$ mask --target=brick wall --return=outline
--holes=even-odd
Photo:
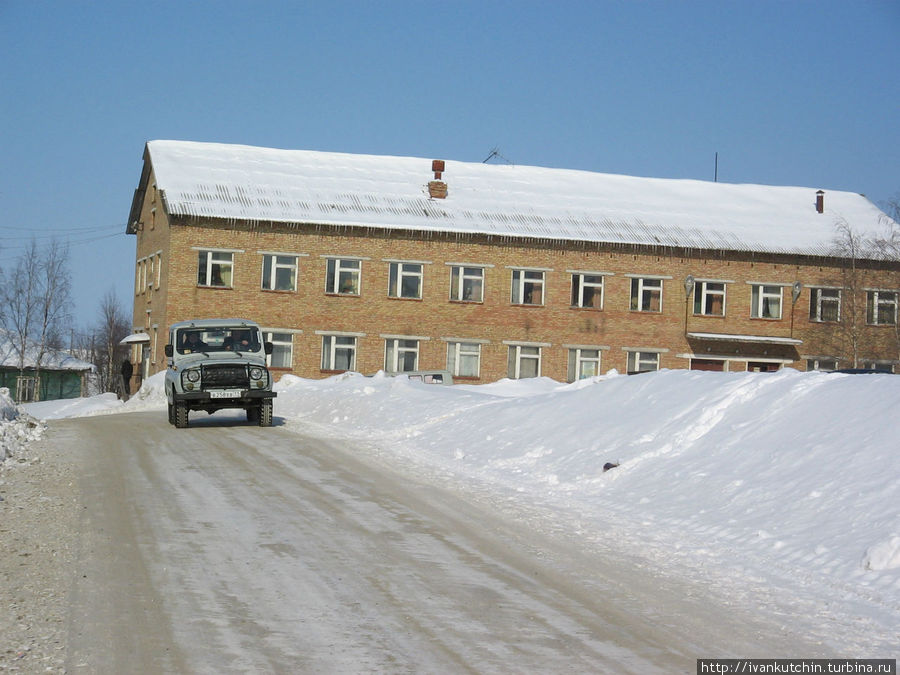
[[[378,230],[346,230],[183,223],[172,226],[160,220],[152,231],[146,225],[138,235],[137,258],[163,250],[162,287],[135,297],[135,322],[144,321],[147,308],[163,335],[170,323],[191,318],[240,316],[253,319],[268,328],[301,330],[293,339],[293,373],[303,377],[321,377],[322,331],[360,333],[356,369],[368,374],[384,368],[384,334],[427,337],[420,343],[419,368],[445,368],[448,338],[482,340],[481,382],[507,377],[508,341],[543,344],[542,374],[561,381],[567,377],[568,345],[603,347],[601,370],[626,370],[626,348],[667,349],[660,356],[661,368],[688,368],[690,348],[685,332],[745,334],[804,340],[795,353],[802,358],[786,365],[806,369],[802,356],[847,356],[846,337],[838,325],[809,321],[809,286],[841,284],[840,269],[794,264],[648,254],[581,246],[538,245],[439,236],[419,238]],[[694,316],[692,304],[685,303],[684,278],[727,280],[726,317]],[[296,292],[261,291],[262,251],[300,255]],[[234,250],[233,287],[225,289],[197,286],[198,248]],[[389,264],[386,260],[425,261],[422,300],[388,298]],[[361,287],[358,297],[325,293],[327,256],[362,258]],[[485,265],[483,303],[451,302],[449,296],[451,267],[447,263]],[[511,304],[511,266],[546,270],[543,307]],[[568,270],[604,272],[604,304],[602,310],[571,308],[572,275]],[[631,277],[625,275],[664,275],[662,311],[656,314],[630,310]],[[752,282],[783,285],[781,320],[755,319],[750,316]],[[867,357],[898,359],[894,327],[863,327],[862,349]],[[858,287],[898,287],[897,270],[861,270]],[[792,309],[791,286],[796,280],[805,284],[800,299]],[[739,360],[730,363],[731,370],[746,370],[746,363]],[[154,370],[164,367],[163,359],[157,359]]]

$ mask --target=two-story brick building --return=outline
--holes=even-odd
[[[286,150],[191,142],[151,141],[145,148],[143,169],[126,230],[137,238],[133,331],[149,336],[143,349],[144,375],[164,369],[163,347],[168,325],[188,318],[242,316],[259,321],[273,344],[272,367],[304,377],[320,377],[347,370],[369,372],[448,368],[457,378],[481,381],[542,375],[568,381],[614,369],[631,372],[667,368],[733,370],[826,369],[857,366],[893,370],[900,364],[897,324],[900,262],[868,254],[840,256],[833,245],[840,225],[857,236],[874,236],[892,222],[862,195],[839,191],[642,178],[546,168]]]

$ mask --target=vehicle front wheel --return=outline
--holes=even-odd
[[[176,402],[174,406],[174,423],[176,428],[186,428],[188,425],[188,409],[186,403]]]
[[[174,407],[171,403],[167,403],[168,419],[169,424],[173,424],[174,426],[175,420],[174,411]]]
[[[271,427],[273,422],[273,401],[270,399],[266,399],[261,402],[259,409],[259,426],[264,427]]]

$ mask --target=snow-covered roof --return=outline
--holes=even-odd
[[[427,183],[434,178],[431,159],[287,150],[224,144],[158,140],[147,143],[147,153],[171,215],[240,220],[394,228],[441,233],[474,233],[498,236],[758,252],[829,255],[838,222],[847,222],[857,233],[881,233],[887,216],[861,194],[827,190],[824,195],[824,214],[816,211],[816,188],[767,186],[678,179],[645,178],[570,170],[512,165],[494,165],[446,160],[442,180],[449,186],[446,199],[429,198]]]
[[[77,358],[63,351],[48,350],[44,353],[41,363],[41,370],[61,370],[82,371],[91,370],[94,366],[90,363]],[[19,368],[19,363],[18,353],[4,331],[0,330],[0,367],[9,368]],[[35,367],[39,350],[36,345],[31,344],[26,347],[25,354],[25,367],[30,369]]]

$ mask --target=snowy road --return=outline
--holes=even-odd
[[[231,418],[196,416],[186,431],[168,426],[164,413],[154,411],[56,421],[49,432],[53,440],[82,454],[83,514],[71,612],[68,672],[412,672],[693,672],[698,656],[810,656],[822,652],[783,628],[732,610],[700,588],[662,578],[610,556],[582,551],[569,542],[550,541],[442,490],[398,477],[355,456],[353,450],[276,428],[262,429]]]

